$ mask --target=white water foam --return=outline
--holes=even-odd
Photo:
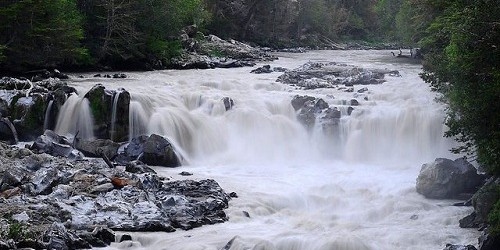
[[[194,178],[213,178],[228,192],[235,191],[240,197],[231,201],[227,212],[229,219],[227,223],[205,226],[193,230],[170,233],[131,233],[134,242],[113,243],[108,249],[220,249],[235,236],[231,249],[443,249],[446,243],[461,244],[474,244],[478,235],[477,231],[458,228],[458,220],[470,212],[470,208],[450,206],[454,201],[427,200],[415,192],[415,183],[421,164],[439,157],[454,157],[447,151],[454,145],[451,140],[443,138],[443,107],[433,101],[435,96],[418,76],[420,65],[392,63],[389,51],[322,51],[303,54],[280,54],[280,60],[272,62],[271,66],[294,68],[308,61],[345,63],[367,68],[390,69],[400,70],[401,77],[386,77],[388,81],[380,85],[356,86],[354,93],[333,89],[300,90],[274,81],[281,73],[258,75],[249,73],[250,68],[177,71],[171,70],[129,74],[126,80],[105,79],[104,86],[111,89],[123,87],[131,93],[130,135],[157,133],[169,137],[186,158],[188,165],[178,169],[155,168],[160,174],[177,179],[183,179],[177,173],[183,171],[194,172]],[[326,135],[318,128],[310,133],[297,121],[289,100],[296,94],[319,97],[346,113],[346,103],[355,97],[360,103],[351,115],[342,117],[337,133],[332,136]],[[82,92],[86,92],[93,80],[78,80],[73,85]],[[225,96],[234,99],[234,107],[226,112],[222,100]],[[367,98],[355,91],[363,87],[368,87]]]

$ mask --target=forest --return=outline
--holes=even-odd
[[[358,0],[354,1],[336,0],[248,0],[221,1],[217,0],[64,0],[9,0],[0,2],[0,62],[3,69],[16,72],[43,67],[76,68],[91,68],[97,65],[103,65],[133,69],[148,61],[161,60],[168,66],[168,60],[178,55],[182,48],[180,37],[185,27],[193,25],[203,34],[214,34],[222,38],[230,38],[272,48],[305,46],[314,48],[326,43],[352,41],[363,41],[373,43],[389,41],[412,47],[422,38],[425,23],[415,24],[410,20],[414,18],[427,18],[414,15],[412,0]]]
[[[373,43],[391,42],[405,47],[420,47],[424,55],[422,78],[441,94],[440,100],[448,104],[448,117],[446,122],[450,129],[446,134],[457,139],[462,144],[454,151],[468,154],[492,175],[500,176],[500,16],[500,6],[497,1],[489,0],[469,1],[465,0],[278,0],[86,0],[5,0],[0,2],[0,72],[22,72],[39,68],[90,69],[107,66],[131,69],[149,61],[160,60],[166,65],[182,51],[182,45],[179,38],[185,27],[195,25],[200,32],[199,39],[203,39],[203,34],[214,34],[222,38],[231,38],[256,45],[277,48],[304,46],[315,48],[324,43],[358,41]],[[500,200],[490,215],[493,233],[500,234]]]

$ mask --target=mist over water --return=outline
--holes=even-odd
[[[441,136],[445,132],[443,106],[434,102],[435,95],[419,77],[420,65],[396,63],[388,51],[320,51],[303,54],[280,54],[280,59],[271,63],[271,67],[278,66],[293,69],[308,61],[345,63],[366,68],[400,70],[401,77],[386,76],[387,82],[380,85],[355,86],[354,94],[335,89],[300,90],[274,81],[282,73],[260,74],[249,74],[250,68],[177,71],[171,70],[128,74],[125,80],[99,79],[107,89],[125,88],[131,93],[130,120],[130,136],[155,133],[168,136],[185,160],[183,167],[175,169],[156,168],[159,174],[176,179],[186,178],[177,174],[182,171],[193,172],[192,178],[213,178],[228,192],[236,192],[239,197],[232,200],[227,211],[229,222],[206,226],[192,230],[169,233],[131,233],[135,242],[114,243],[109,249],[220,249],[235,236],[231,249],[443,249],[446,243],[461,244],[475,244],[478,233],[474,230],[459,229],[458,220],[469,212],[469,208],[451,206],[453,201],[426,200],[415,192],[415,181],[422,164],[438,157],[453,157],[448,151],[453,145],[452,141]],[[339,126],[326,134],[319,125],[308,132],[298,121],[290,100],[297,94],[319,97],[346,113],[347,103],[355,97],[360,103],[350,116],[343,114]],[[94,79],[77,80],[72,84],[83,94],[96,83]],[[222,100],[225,96],[235,100],[232,109],[226,111]],[[367,94],[360,94],[355,91],[364,87],[368,88]],[[56,130],[65,131],[70,130],[59,125]]]

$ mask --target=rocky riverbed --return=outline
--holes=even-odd
[[[26,148],[19,148],[0,143],[0,150],[0,205],[0,249],[32,248],[39,249],[72,249],[104,246],[116,240],[112,230],[129,231],[164,231],[169,232],[179,229],[186,230],[208,224],[220,223],[228,220],[224,210],[228,205],[230,197],[214,180],[187,180],[177,181],[158,176],[153,170],[137,161],[124,166],[118,166],[111,168],[101,159],[86,159],[70,160],[64,157],[55,157],[45,153],[37,154]]]

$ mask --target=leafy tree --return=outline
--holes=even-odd
[[[492,174],[500,174],[500,63],[500,48],[497,47],[500,42],[500,26],[497,15],[500,11],[500,7],[492,1],[482,0],[474,2],[456,0],[449,3],[442,15],[438,16],[431,25],[429,29],[429,37],[425,39],[424,48],[432,53],[428,57],[424,66],[424,79],[432,85],[434,89],[442,92],[449,105],[447,125],[451,128],[446,135],[455,137],[464,144],[454,151],[459,152],[467,152],[475,156],[479,162],[487,167]]]
[[[4,48],[5,63],[11,67],[20,70],[31,67],[53,67],[81,62],[87,55],[87,51],[81,47],[80,41],[83,37],[82,22],[82,18],[76,7],[76,2],[71,0],[21,0],[19,1],[2,1],[0,4],[0,43]]]

